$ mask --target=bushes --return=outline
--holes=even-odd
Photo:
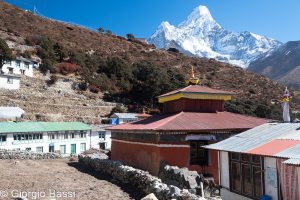
[[[58,79],[59,78],[55,75],[51,75],[50,78],[51,79],[47,81],[47,83],[48,85],[52,85],[56,83]]]
[[[79,68],[79,65],[74,64],[66,62],[63,62],[56,65],[56,71],[64,75],[67,75],[68,74],[77,72]]]
[[[100,92],[100,88],[96,85],[92,84],[94,85],[90,85],[88,88],[91,92],[96,93],[96,94]]]

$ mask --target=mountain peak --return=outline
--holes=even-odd
[[[188,17],[178,26],[173,26],[166,22],[162,23],[160,27],[147,41],[159,48],[169,48],[171,47],[180,49],[182,53],[189,55],[195,55],[201,57],[213,58],[221,61],[226,62],[243,67],[247,67],[249,63],[261,55],[267,52],[270,52],[280,46],[281,42],[247,31],[239,33],[229,31],[221,27],[213,18],[209,10],[206,6],[200,5],[194,9]]]
[[[214,21],[214,20],[209,10],[206,6],[201,5],[197,7],[196,7],[189,16],[188,15],[187,21],[201,19],[203,22],[203,20]]]

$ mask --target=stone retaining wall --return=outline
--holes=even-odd
[[[158,199],[165,200],[169,199],[190,200],[206,200],[199,196],[195,195],[191,193],[186,189],[181,190],[177,187],[172,185],[168,185],[162,182],[162,180],[157,177],[151,175],[147,172],[142,170],[136,169],[132,167],[124,165],[119,161],[105,160],[99,158],[99,155],[79,155],[79,161],[94,170],[101,173],[109,174],[115,179],[123,183],[128,183],[138,188],[142,192],[146,194],[153,193]]]
[[[180,188],[188,189],[191,193],[199,195],[202,195],[201,182],[203,183],[204,179],[202,175],[198,174],[198,172],[196,171],[190,171],[186,168],[180,168],[176,166],[171,166],[162,161],[161,164],[159,173],[159,177],[163,182],[167,184],[174,185]]]
[[[56,153],[42,153],[27,151],[18,150],[14,150],[0,149],[0,159],[6,160],[9,159],[30,159],[34,160],[45,159],[56,159],[61,158],[61,155]]]

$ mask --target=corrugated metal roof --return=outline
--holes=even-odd
[[[86,124],[79,122],[0,122],[0,133],[5,133],[26,132],[38,132],[55,131],[59,131],[84,130],[90,130],[90,127]]]
[[[124,124],[118,125],[107,129],[109,130],[128,131],[128,130],[163,131],[205,131],[228,130],[244,130],[249,129],[267,122],[267,120],[265,119],[258,118],[236,114],[227,112],[207,113],[185,112],[181,112],[176,114],[162,115],[153,116],[146,119],[135,122]]]
[[[290,158],[292,159],[289,159],[283,162],[285,164],[298,165],[300,165],[300,159],[294,158]]]
[[[135,113],[113,113],[115,114],[111,115],[111,118],[115,118],[128,119],[133,119],[137,118],[137,115],[139,114]]]
[[[300,159],[300,139],[299,137],[300,133],[300,123],[268,123],[257,127],[231,137],[227,139],[217,143],[205,146],[205,148],[224,151],[243,153],[247,153],[266,156],[286,158],[295,158]]]
[[[298,140],[282,140],[276,139],[262,145],[248,151],[245,153],[254,154],[263,155],[265,156],[278,157],[277,155],[281,152],[285,150],[289,149],[299,144],[300,144],[300,141]],[[290,157],[288,153],[284,154],[288,157]]]
[[[16,117],[20,118],[23,113],[25,113],[25,111],[18,107],[0,107],[0,118],[16,118]]]
[[[290,148],[288,148],[276,154],[277,157],[288,158],[295,158],[300,159],[300,144],[298,144]]]

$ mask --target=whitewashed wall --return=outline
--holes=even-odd
[[[276,158],[266,157],[264,157],[264,172],[265,178],[264,176],[265,186],[265,194],[271,196],[272,198],[272,200],[278,200],[278,186],[277,177],[276,162]]]
[[[49,140],[48,138],[48,134],[46,133],[43,134],[43,138],[44,139],[33,142],[31,141],[30,143],[26,141],[18,142],[20,141],[14,141],[13,134],[7,134],[7,138],[6,142],[4,142],[0,143],[0,148],[7,149],[17,149],[24,150],[27,148],[31,148],[31,151],[36,151],[37,146],[38,147],[43,147],[43,152],[49,152],[49,144],[52,143],[54,144],[54,150],[56,151],[60,151],[60,146],[62,145],[66,145],[66,154],[70,154],[71,152],[71,144],[76,144],[76,154],[82,153],[81,152],[80,146],[81,142],[86,144],[86,149],[90,149],[91,141],[95,140],[94,136],[91,137],[90,131],[87,132],[87,136],[86,138],[62,139]]]
[[[5,75],[0,75],[0,88],[3,89],[15,90],[20,88],[20,78],[16,77],[10,76],[9,77]],[[8,78],[11,78],[13,82],[12,84],[8,83]]]
[[[13,68],[13,74],[21,75],[19,74],[21,74],[21,70],[25,70],[25,74],[24,75],[31,77],[33,77],[33,63],[31,62],[29,63],[28,68],[25,66],[25,62],[22,60],[20,60],[20,66],[17,66],[17,61],[15,60],[11,60],[13,61],[4,64],[2,68],[2,71],[5,73],[9,73],[9,68]]]

